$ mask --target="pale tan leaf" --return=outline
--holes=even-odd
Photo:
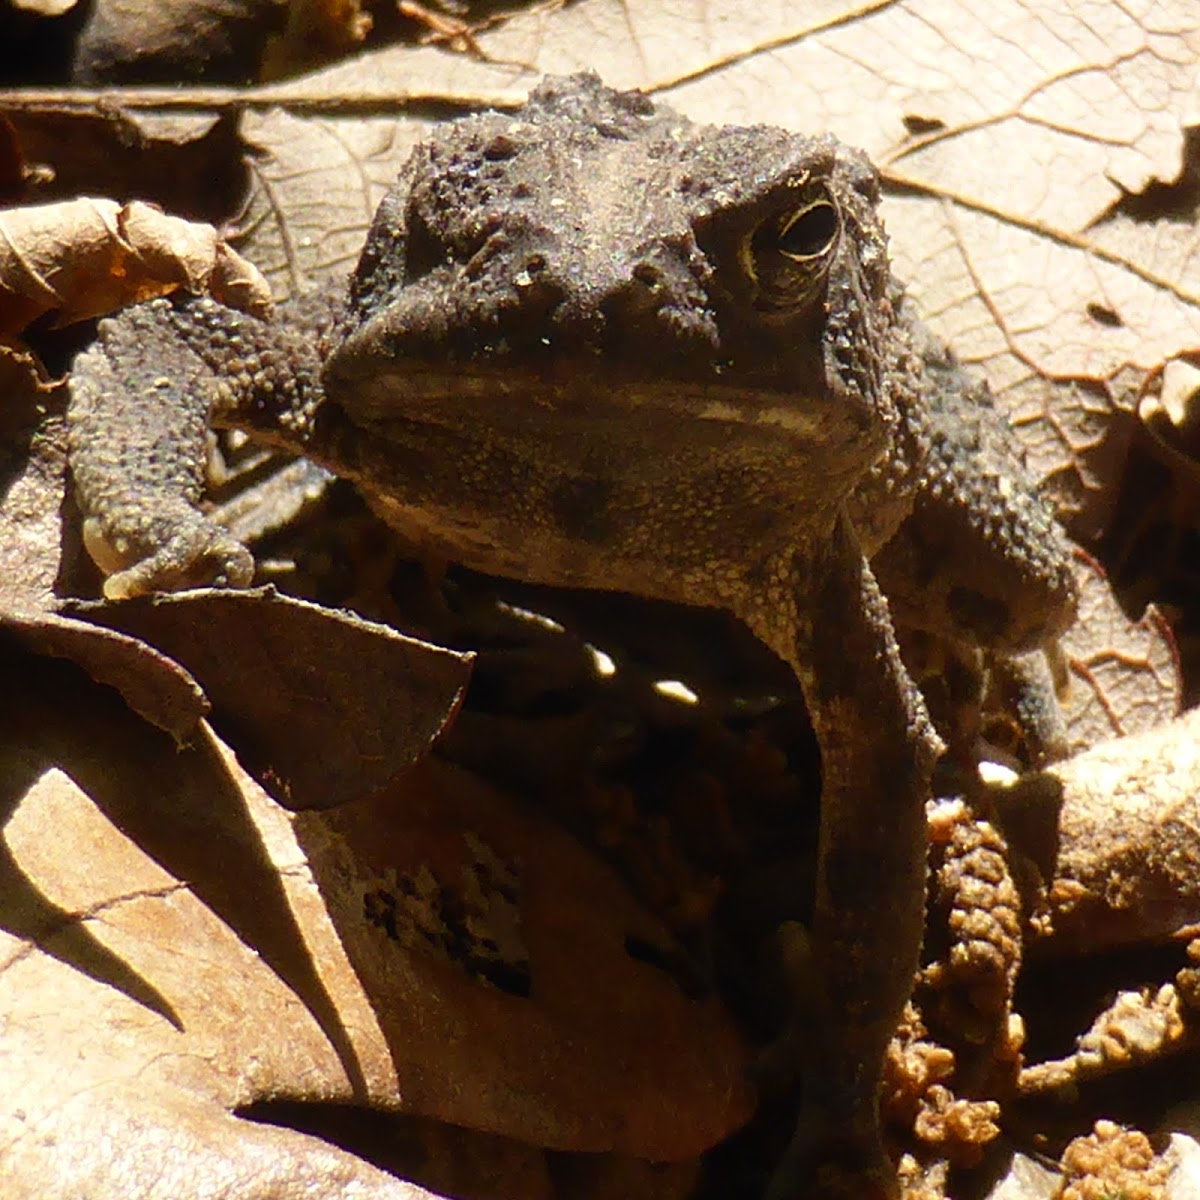
[[[355,121],[295,117],[280,109],[261,114],[249,113],[244,120],[244,136],[257,153],[251,161],[251,193],[241,223],[246,232],[245,245],[281,300],[304,290],[319,279],[345,277],[357,262],[367,227],[377,206],[415,143],[428,135],[434,124],[426,119],[373,118]]]
[[[1200,710],[1191,710],[1184,716],[1135,735],[1109,740],[995,794],[1005,825],[1022,851],[1045,865],[1046,888],[1039,918],[1031,928],[1027,947],[1038,954],[1061,956],[1167,940],[1200,924]]]
[[[1020,437],[1032,476],[1043,481],[1049,498],[1059,505],[1059,514],[1080,544],[1095,545],[1110,526],[1120,493],[1119,485],[1136,431],[1133,407],[1146,373],[1130,365],[1106,379],[1050,381],[1033,374],[1005,389],[1003,400],[1010,419]]]
[[[210,292],[241,308],[260,311],[269,301],[268,289],[253,266],[227,246],[211,226],[194,224],[164,214],[141,202],[122,206],[110,200],[87,198],[69,202],[9,210],[0,214],[0,328],[15,333],[44,313],[53,313],[62,325],[184,287],[193,292]]]
[[[522,101],[537,77],[530,65],[511,62],[481,60],[431,46],[417,47],[394,46],[364,52],[355,57],[292,80],[271,84],[254,90],[254,96],[266,105],[303,106],[314,104],[334,109],[404,108],[422,101],[448,102],[466,105],[515,105]]]
[[[282,821],[247,792],[242,801],[243,832],[226,823],[236,793],[220,760],[206,745],[185,751],[102,696],[106,689],[62,689],[70,668],[45,661],[25,667],[21,697],[7,698],[0,758],[4,764],[3,954],[0,958],[0,1008],[4,1013],[3,1056],[6,1196],[12,1182],[27,1196],[284,1196],[282,1178],[304,1179],[314,1149],[333,1167],[327,1148],[312,1147],[268,1170],[262,1150],[288,1141],[233,1124],[227,1111],[262,1094],[351,1096],[345,1068],[353,1067],[371,1096],[389,1095],[395,1087],[386,1059],[370,1042],[371,1010],[328,929],[304,912],[304,880],[272,866],[264,851],[290,868],[299,860]],[[230,1192],[238,1167],[258,1161],[246,1183],[265,1176],[278,1190]],[[381,1188],[383,1178],[369,1171],[359,1177]],[[350,1159],[335,1170],[350,1184]],[[126,1133],[112,1142],[100,1130]]]
[[[1012,1158],[1005,1173],[988,1194],[987,1200],[1052,1200],[1059,1192],[1061,1181],[1059,1174],[1048,1167],[1040,1160],[1018,1152]]]
[[[1144,427],[1154,440],[1159,451],[1186,480],[1200,481],[1200,365],[1191,359],[1181,357],[1167,362],[1161,375],[1142,397],[1138,412]]]
[[[1150,241],[1164,242],[1161,230],[1123,224],[1129,235],[1112,250],[1101,246],[1099,237],[1066,236],[1069,226],[1043,230],[1025,227],[1020,209],[1009,217],[945,199],[933,204],[908,198],[891,205],[900,269],[906,268],[904,249],[919,244],[923,258],[903,272],[921,284],[917,291],[923,310],[966,360],[983,366],[999,391],[1019,385],[1032,373],[1055,379],[1073,376],[1102,379],[1129,364],[1148,369],[1200,339],[1200,261],[1156,252]]]
[[[1076,577],[1080,591],[1079,619],[1060,640],[1069,669],[1070,683],[1064,706],[1072,748],[1079,750],[1121,734],[1136,734],[1149,730],[1177,715],[1181,704],[1182,683],[1176,647],[1167,624],[1152,607],[1136,622],[1131,621],[1120,608],[1099,566],[1084,553],[1076,552]]]
[[[539,6],[478,39],[484,52],[501,62],[534,63],[542,73],[563,74],[594,69],[613,86],[661,89],[696,76],[715,72],[798,43],[887,7],[878,0],[857,4],[839,0],[819,0],[799,7],[780,0],[765,4],[719,3],[713,6],[698,0],[671,0],[653,5],[631,6],[605,0],[555,11],[552,6]],[[738,105],[737,82],[729,102]]]
[[[17,1036],[12,1041],[3,1068],[23,1103],[19,1120],[0,1118],[6,1141],[4,1171],[6,1200],[177,1200],[300,1200],[313,1195],[325,1200],[448,1200],[443,1195],[395,1178],[355,1155],[300,1132],[233,1118],[220,1106],[188,1090],[145,1079],[140,1060],[103,1059],[111,1074],[79,1088],[64,1086],[90,1048],[83,1039],[49,1046]],[[63,990],[64,1001],[95,1006],[98,997]],[[60,982],[46,978],[42,991]]]

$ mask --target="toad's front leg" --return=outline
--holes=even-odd
[[[77,359],[72,372],[69,418],[70,459],[87,548],[106,575],[104,594],[113,599],[207,584],[249,585],[255,565],[249,551],[201,511],[209,423],[254,429],[263,439],[296,451],[306,449],[323,396],[319,355],[313,336],[226,307],[209,298],[182,294],[135,305],[100,323],[98,340]]]
[[[923,932],[926,864],[925,804],[939,744],[919,695],[900,661],[885,601],[857,544],[849,519],[843,516],[828,539],[801,547],[786,565],[795,605],[788,656],[801,681],[821,750],[823,780],[817,883],[812,933],[814,966],[826,1024],[810,1040],[813,1049],[803,1068],[803,1109],[796,1135],[770,1186],[770,1200],[895,1194],[894,1172],[884,1152],[879,1127],[879,1092],[883,1058],[913,984]],[[781,649],[786,633],[776,619],[769,640]]]

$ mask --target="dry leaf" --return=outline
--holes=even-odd
[[[354,121],[299,118],[279,109],[262,114],[246,114],[243,134],[255,153],[251,163],[251,189],[242,223],[247,230],[246,248],[269,281],[278,300],[294,295],[315,280],[347,276],[358,259],[373,212],[415,143],[431,134],[434,124],[427,119],[370,118]]]
[[[287,6],[287,23],[282,32],[269,40],[263,52],[260,74],[263,79],[272,79],[309,69],[326,61],[344,56],[361,45],[372,28],[372,17],[364,8],[360,0],[295,0]]]
[[[1167,940],[1200,920],[1200,712],[1196,710],[1141,734],[1109,740],[993,795],[1002,812],[1004,829],[1023,853],[1042,864],[1047,890],[1031,944],[1039,954],[1064,955]]]
[[[691,1158],[741,1125],[750,1114],[744,1052],[715,999],[686,1000],[668,966],[674,942],[663,926],[636,903],[613,874],[560,827],[508,801],[465,772],[427,765],[384,793],[331,811],[298,817],[297,832],[358,977],[373,997],[378,1020],[397,1066],[406,1105],[444,1120],[558,1148],[594,1151],[610,1149],[657,1161]]]
[[[1200,364],[1188,357],[1179,357],[1166,363],[1156,385],[1144,395],[1139,406],[1139,417],[1164,454],[1181,470],[1187,472],[1195,480],[1200,478]]]
[[[986,1200],[1052,1200],[1061,1185],[1060,1176],[1037,1159],[1021,1153],[1015,1153],[1006,1172],[989,1194]]]
[[[174,83],[185,79],[243,83],[256,77],[266,34],[278,25],[283,15],[276,0],[154,0],[140,3],[135,0],[94,0],[76,43],[72,71],[73,81],[82,84],[145,82]]]
[[[130,633],[163,650],[196,674],[213,705],[213,724],[237,752],[241,762],[276,799],[291,809],[332,807],[373,790],[425,755],[459,707],[472,656],[434,646],[373,622],[279,595],[269,588],[254,591],[206,590],[116,604],[80,605],[74,610],[85,619]]]
[[[122,206],[104,199],[81,199],[73,202],[9,210],[0,214],[0,331],[17,332],[43,314],[54,313],[58,325],[80,320],[183,287],[192,292],[209,292],[237,307],[260,312],[269,304],[269,291],[255,268],[222,241],[214,229],[167,216],[140,202]]]
[[[1070,671],[1070,686],[1063,706],[1073,750],[1080,750],[1115,736],[1149,731],[1179,714],[1182,690],[1178,656],[1169,627],[1152,606],[1136,623],[1129,620],[1119,606],[1098,563],[1079,550],[1075,558],[1080,595],[1079,619],[1061,638],[1061,647]]]
[[[240,159],[243,148],[233,114],[217,105],[210,112],[188,108],[144,109],[132,105],[115,110],[110,96],[94,93],[90,100],[67,104],[42,91],[3,94],[3,113],[12,135],[11,154],[21,160],[13,168],[23,176],[22,187],[11,194],[40,202],[74,199],[81,195],[145,199],[171,214],[219,225],[235,213],[245,188],[246,170]]]
[[[281,833],[248,823],[247,853],[229,857],[230,838],[195,840],[173,805],[196,817],[217,792],[170,789],[178,754],[170,740],[157,735],[161,755],[139,782],[112,787],[89,761],[88,734],[114,733],[110,759],[150,737],[148,727],[111,709],[98,719],[96,704],[65,703],[51,676],[30,672],[22,706],[36,721],[33,731],[6,706],[2,744],[5,872],[0,877],[0,1002],[6,1034],[0,1042],[5,1198],[130,1200],[134,1197],[274,1197],[319,1191],[322,1196],[420,1200],[426,1196],[325,1143],[233,1118],[230,1111],[262,1094],[351,1099],[346,1069],[376,1098],[395,1093],[387,1062],[370,1043],[371,1010],[329,933],[309,918],[303,942],[295,912],[303,912],[303,882],[284,881],[263,851],[262,838],[279,840]],[[205,759],[211,785],[221,777],[221,761],[208,748],[183,754],[193,767]],[[80,724],[56,729],[44,702]],[[226,923],[236,911],[248,921]]]
[[[433,1113],[467,1127],[501,1128],[528,1143],[597,1150],[614,1147],[655,1159],[692,1155],[746,1119],[749,1100],[740,1045],[716,1003],[686,1000],[668,973],[628,955],[625,940],[667,938],[608,870],[554,825],[529,816],[457,771],[426,770],[372,802],[302,818],[298,845],[284,811],[235,778],[208,739],[183,749],[126,711],[113,692],[85,684],[70,664],[44,659],[25,662],[21,694],[0,694],[4,872],[0,872],[0,1005],[7,1035],[0,1042],[6,1180],[23,1196],[279,1196],[320,1186],[321,1194],[421,1198],[351,1157],[289,1131],[267,1130],[229,1115],[261,1101],[367,1106],[382,1116],[391,1111]],[[470,919],[460,930],[485,934],[489,912],[528,948],[529,995],[516,996],[468,970],[469,962],[424,938],[402,945],[366,901],[393,878],[435,878],[444,913]],[[490,895],[498,882],[512,903],[484,912],[455,906],[454,896]],[[460,867],[484,863],[498,873],[463,877]]]
[[[1194,1121],[1188,1124],[1176,1124],[1175,1128],[1186,1132],[1171,1132],[1167,1154],[1175,1165],[1167,1186],[1167,1200],[1191,1200],[1200,1193],[1200,1146],[1195,1139],[1196,1133]]]
[[[1062,1194],[1063,1181],[1059,1172],[1051,1170],[1043,1163],[1018,1152],[1013,1157],[1006,1174],[988,1194],[987,1200],[1049,1200]],[[1167,1146],[1160,1160],[1170,1169],[1162,1196],[1167,1200],[1194,1200],[1200,1181],[1200,1148],[1193,1139],[1174,1132],[1167,1141]],[[1100,1195],[1143,1196],[1141,1191],[1113,1192],[1105,1190],[1106,1182],[1092,1176]],[[1082,1165],[1081,1156],[1072,1153],[1072,1162],[1077,1167]]]
[[[189,742],[210,706],[198,684],[184,669],[166,655],[136,638],[52,613],[23,614],[19,611],[3,613],[2,624],[16,642],[34,653],[68,660],[81,668],[96,682],[116,689],[130,708],[149,723],[170,734],[179,745]]]
[[[32,961],[33,944],[110,992],[105,1003],[132,1001],[142,1024],[164,1036],[191,1023],[215,1039],[225,1024],[232,1039],[208,1065],[248,1073],[270,1092],[288,1072],[310,1070],[328,1086],[388,1088],[387,1063],[358,1044],[354,1030],[371,1028],[360,1015],[346,1025],[347,999],[333,998],[325,973],[337,969],[337,988],[354,982],[326,942],[318,960],[306,942],[271,840],[287,832],[281,809],[269,829],[261,829],[261,808],[202,730],[186,748],[130,712],[114,690],[93,683],[72,663],[5,650],[3,669],[23,684],[3,693],[4,852],[10,867],[0,875],[5,929],[24,941],[15,961]],[[300,1024],[281,1045],[251,1052],[234,1034],[253,1036],[256,1020],[272,1029],[273,1011],[285,1026],[290,1012]],[[55,991],[27,995],[9,973],[23,1012],[34,1003],[52,1014],[60,1011]],[[250,1083],[235,1081],[226,1096],[239,1104]],[[67,1004],[62,1019],[86,1021]],[[261,972],[278,977],[270,984],[256,982]],[[133,926],[122,929],[121,913],[128,913]],[[225,950],[203,948],[214,937]],[[190,944],[196,948],[182,959],[177,951]]]

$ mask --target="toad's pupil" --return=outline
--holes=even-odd
[[[828,249],[838,231],[838,216],[835,206],[829,202],[821,201],[793,214],[781,224],[776,240],[776,246],[779,252],[791,259],[801,261],[821,255]]]

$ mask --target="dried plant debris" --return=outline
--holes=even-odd
[[[1065,1178],[1061,1200],[1102,1200],[1121,1195],[1131,1200],[1164,1200],[1170,1167],[1153,1149],[1145,1135],[1138,1131],[1124,1129],[1111,1122],[1099,1121],[1091,1135],[1074,1140],[1063,1154],[1062,1163]]]
[[[955,1078],[973,1094],[1003,1094],[1008,1090],[1021,1051],[1021,1027],[1012,1012],[1013,991],[1022,958],[1022,902],[1008,869],[1008,845],[992,823],[975,817],[962,800],[940,803],[930,815],[933,878],[930,899],[931,936],[926,940],[941,952],[921,973],[917,995],[931,1023],[965,1050],[959,1052]]]
[[[1088,1084],[1197,1051],[1198,943],[1193,939],[1175,977],[1124,990],[1078,1034],[1075,1051],[1060,1059],[1026,1062],[1027,1025],[1038,1035],[1049,999],[1028,992],[1017,1009],[1017,975],[1054,957],[1192,939],[1200,928],[1194,882],[1199,874],[1189,849],[1200,820],[1192,811],[1200,791],[1197,716],[1193,715],[1136,737],[1117,738],[1014,783],[993,787],[973,803],[994,808],[995,822],[978,818],[963,799],[943,801],[929,810],[933,873],[925,965],[911,1006],[889,1054],[884,1110],[898,1135],[903,1130],[918,1195],[936,1194],[937,1162],[961,1169],[981,1162],[982,1150],[1000,1145],[1001,1133],[1021,1102],[1052,1095],[1061,1106]],[[1117,1162],[1128,1144],[1107,1135]],[[1066,1169],[1095,1174],[1101,1167],[1091,1164]],[[1161,1180],[1147,1159],[1140,1168]]]
[[[1092,1027],[1078,1039],[1077,1051],[1061,1060],[1040,1063],[1021,1071],[1019,1085],[1023,1094],[1030,1095],[1046,1091],[1070,1092],[1083,1082],[1145,1063],[1196,1044],[1194,1017],[1181,1003],[1177,988],[1166,983],[1154,991],[1124,992],[1097,1018]]]
[[[950,1085],[957,1073],[957,1056],[951,1049],[932,1041],[916,1006],[912,1004],[891,1045],[885,1075],[883,1112],[895,1130],[905,1132],[915,1149],[908,1156],[911,1169],[920,1164],[923,1172],[942,1164],[971,1168],[980,1162],[987,1147],[999,1137],[1001,1105],[996,1100],[959,1098]],[[930,1178],[923,1176],[925,1189],[931,1186]]]

